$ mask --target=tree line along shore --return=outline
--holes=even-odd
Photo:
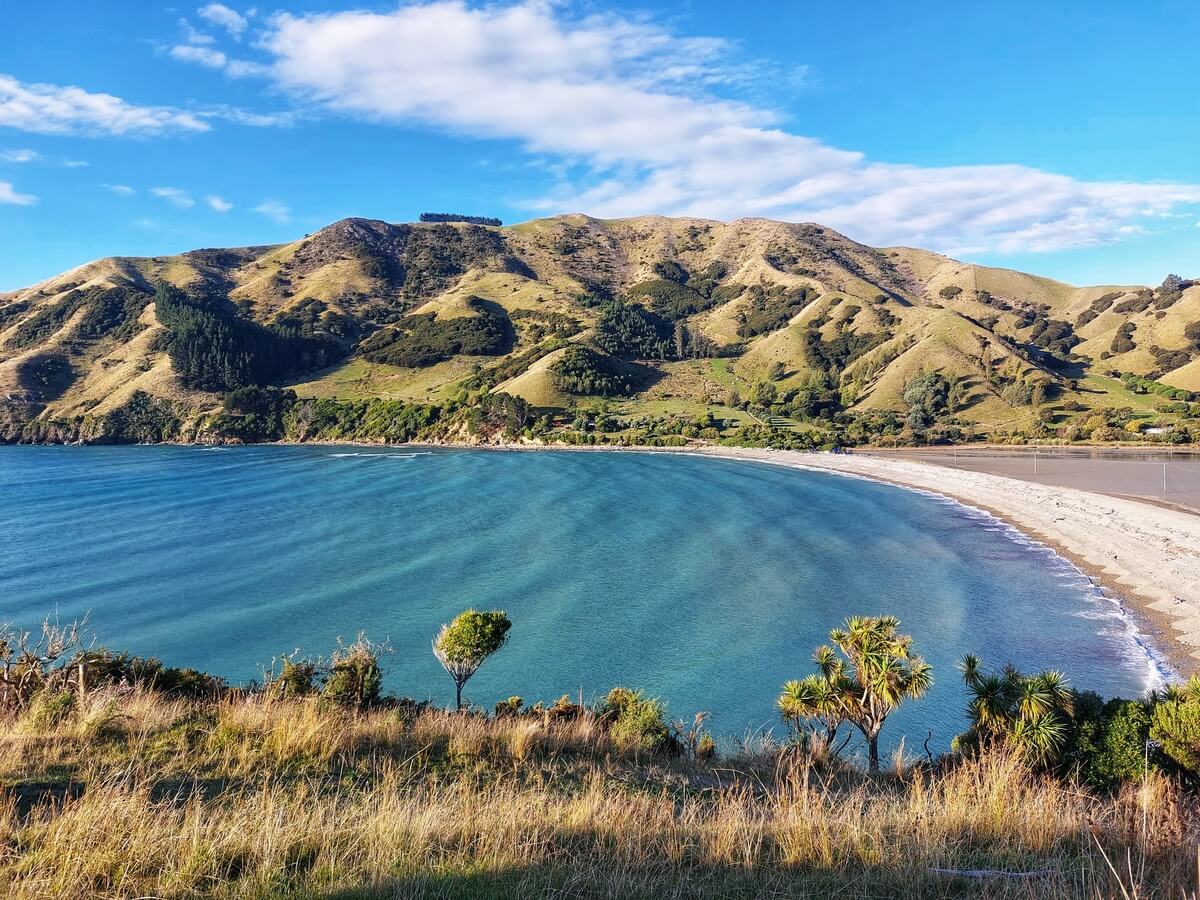
[[[653,694],[617,686],[591,707],[565,696],[550,705],[509,698],[487,711],[469,703],[469,681],[494,652],[518,653],[520,625],[501,612],[467,610],[433,637],[432,651],[456,686],[455,710],[382,692],[388,648],[361,636],[320,660],[295,653],[276,658],[260,683],[233,688],[216,676],[89,646],[84,627],[46,622],[39,631],[6,630],[0,641],[4,729],[0,729],[0,876],[12,897],[267,896],[818,896],[834,891],[851,896],[1190,896],[1197,883],[1196,850],[1200,834],[1200,677],[1138,698],[1099,698],[1054,672],[1024,673],[967,656],[956,672],[933,672],[894,617],[851,617],[777,691],[783,736],[734,741],[709,734],[704,713],[676,720]],[[882,760],[877,748],[891,711],[919,702],[935,677],[962,683],[965,729],[945,755],[910,746]],[[866,764],[849,750],[865,746]]]

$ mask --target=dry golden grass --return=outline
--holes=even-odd
[[[8,898],[159,897],[387,897],[572,896],[667,897],[785,896],[1196,897],[1197,805],[1159,776],[1110,798],[1028,773],[1013,759],[993,758],[932,771],[902,767],[876,779],[770,748],[705,764],[650,757],[613,745],[592,718],[554,724],[543,718],[487,719],[428,711],[407,719],[395,710],[354,715],[307,701],[279,701],[253,696],[208,703],[170,701],[145,693],[97,692],[54,728],[27,720],[0,722],[0,882]],[[1037,872],[1037,877],[971,879],[933,872],[938,868]]]

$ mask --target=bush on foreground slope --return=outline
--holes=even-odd
[[[92,650],[84,688],[59,656],[42,686],[0,713],[0,880],[5,897],[465,897],[516,896],[725,897],[798,896],[1195,897],[1200,809],[1180,778],[1147,764],[1104,791],[1034,763],[1001,740],[920,764],[900,759],[874,776],[809,743],[734,745],[716,760],[700,729],[668,721],[661,703],[618,688],[593,709],[564,698],[549,707],[504,700],[491,715],[475,709],[454,713],[375,693],[369,641],[358,642],[353,689],[333,696],[321,690],[345,654],[310,671],[292,656],[263,689],[237,689],[186,678],[163,666]],[[1189,686],[1146,706],[1152,724],[1161,705],[1176,741],[1187,745],[1190,704],[1200,705],[1200,687]],[[1090,738],[1127,748],[1143,726],[1114,714]]]
[[[398,707],[354,712],[316,700],[278,700],[259,693],[210,701],[176,700],[141,688],[125,690],[95,690],[52,726],[22,714],[0,731],[0,776],[7,788],[0,804],[0,875],[7,897],[526,896],[718,897],[739,896],[963,896],[1033,897],[1184,896],[1195,889],[1195,847],[1200,835],[1196,806],[1168,777],[1154,773],[1114,794],[1097,794],[1028,768],[1015,756],[1000,753],[896,770],[873,778],[834,762],[768,745],[711,763],[663,755],[617,741],[593,714],[557,719],[546,714],[491,719],[427,709],[410,716]],[[1034,872],[1036,877],[976,879],[939,873],[935,869]]]

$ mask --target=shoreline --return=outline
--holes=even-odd
[[[237,446],[311,446],[375,449],[473,450],[531,452],[620,452],[677,454],[748,461],[863,478],[944,498],[990,516],[1062,557],[1095,585],[1101,596],[1117,605],[1151,669],[1185,677],[1200,672],[1200,515],[1173,507],[1091,491],[1043,485],[989,473],[947,468],[933,463],[871,454],[841,454],[720,446],[663,447],[552,445],[532,443],[454,444],[419,442],[400,444],[346,441],[314,441],[240,445],[166,444],[211,449],[233,449]]]
[[[1200,671],[1200,516],[1170,508],[1094,492],[1032,484],[1003,476],[949,469],[928,463],[853,455],[716,447],[684,452],[711,457],[751,461],[862,478],[944,497],[992,516],[1035,542],[1044,545],[1074,565],[1129,617],[1138,637],[1150,643],[1143,647],[1155,667],[1163,661],[1177,674],[1187,676]]]

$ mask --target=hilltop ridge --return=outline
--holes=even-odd
[[[988,433],[1048,437],[1095,412],[1106,427],[1155,426],[1190,440],[1191,392],[1200,391],[1200,285],[1171,276],[1161,286],[1105,285],[1078,287],[1016,271],[975,265],[912,247],[871,248],[823,226],[749,218],[729,222],[656,216],[603,220],[576,213],[500,227],[467,223],[394,223],[346,218],[291,243],[96,260],[0,299],[0,431],[10,440],[86,438],[84,423],[121,411],[136,397],[166,403],[183,419],[220,413],[227,393],[262,381],[290,387],[301,398],[442,404],[483,388],[523,399],[537,414],[613,418],[616,431],[632,422],[673,417],[723,426],[769,428],[798,437],[835,428],[846,443],[857,421],[867,437],[907,441]],[[164,283],[186,294],[191,337],[183,339],[155,303],[155,290]],[[272,359],[229,368],[228,356],[265,353]],[[181,363],[182,342],[197,358]]]

